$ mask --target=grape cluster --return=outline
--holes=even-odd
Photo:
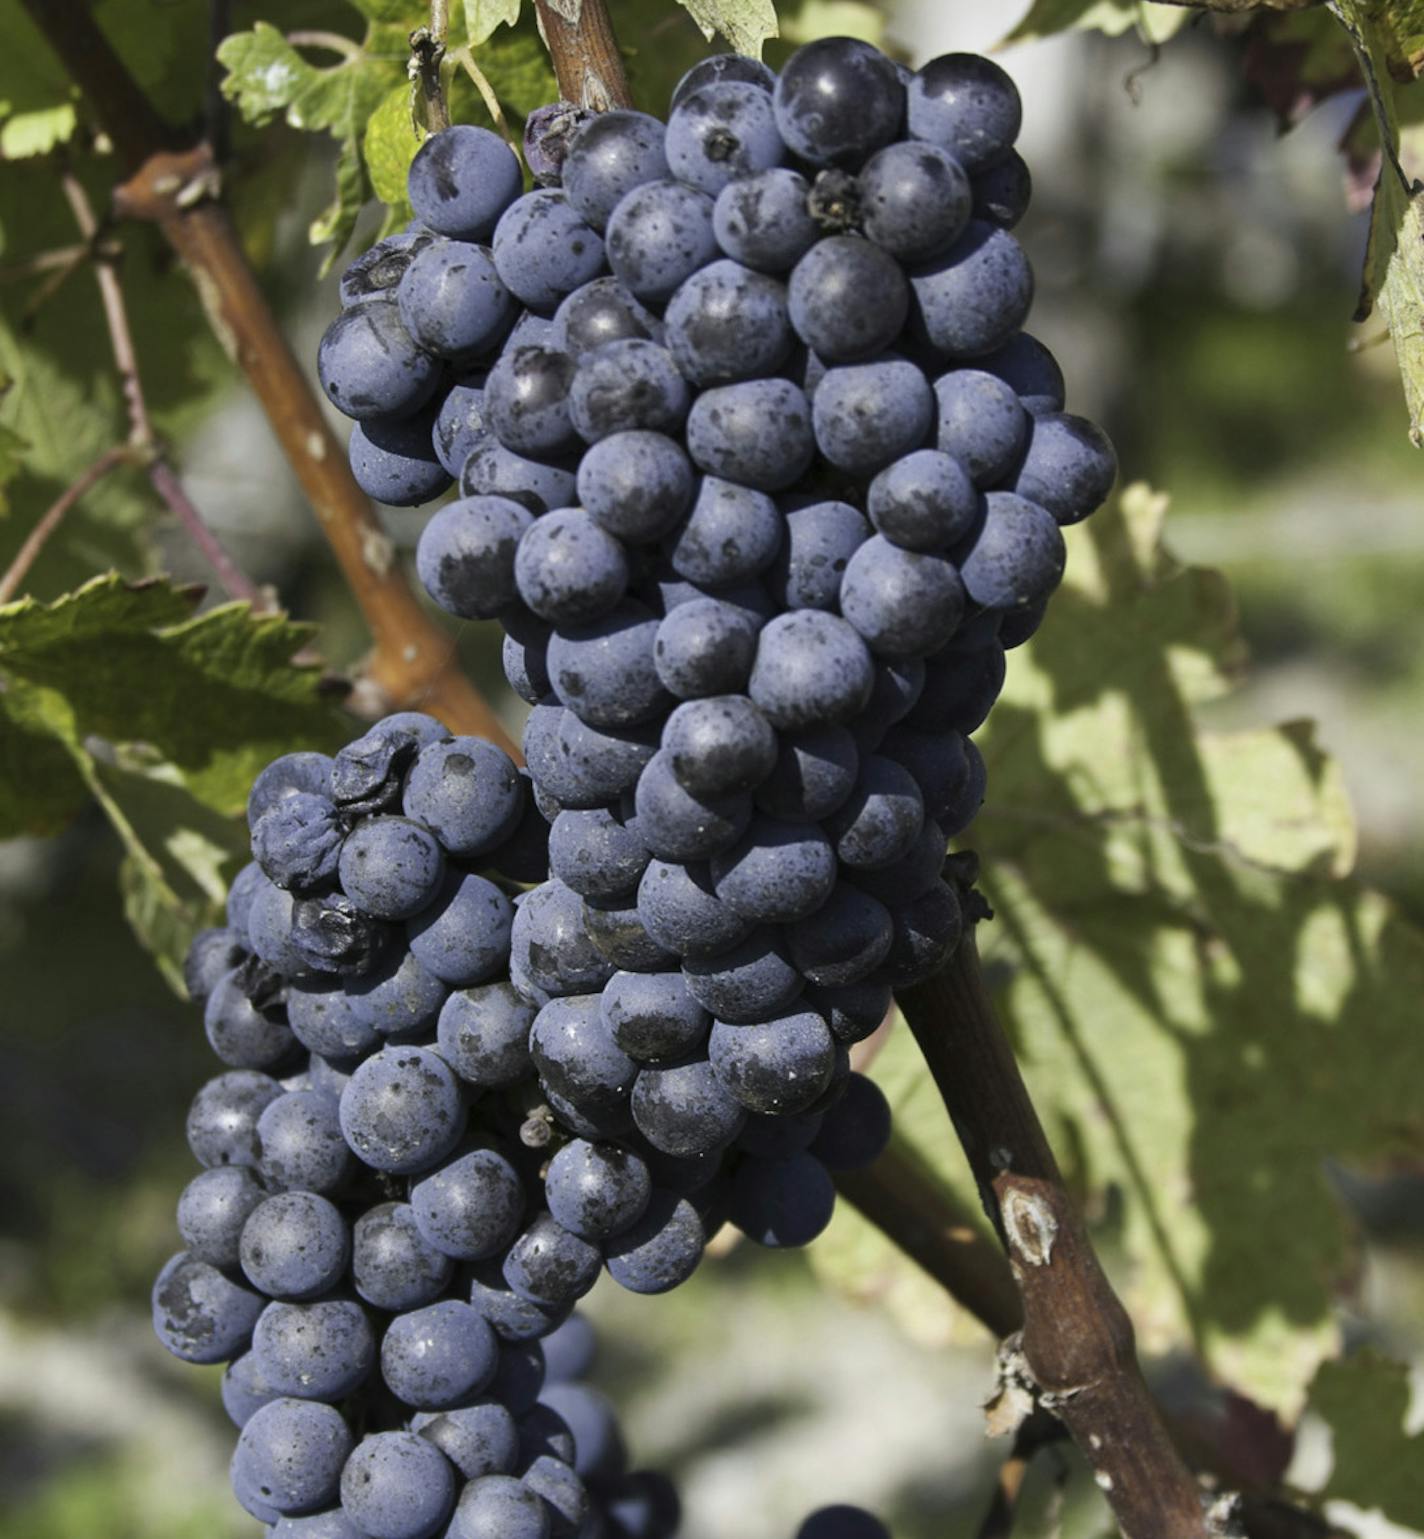
[[[197,1092],[187,1120],[188,1143],[203,1168],[180,1195],[177,1218],[185,1249],[167,1262],[153,1288],[154,1329],[171,1352],[192,1363],[227,1363],[222,1399],[240,1433],[231,1476],[240,1503],[282,1539],[668,1539],[677,1524],[677,1501],[662,1477],[629,1470],[612,1410],[578,1378],[592,1345],[574,1307],[604,1269],[630,1290],[657,1293],[689,1276],[752,1168],[775,1164],[752,1147],[721,1161],[669,1161],[637,1134],[614,1141],[551,1109],[536,1003],[511,982],[511,948],[523,914],[547,894],[549,830],[523,775],[500,749],[413,712],[387,717],[335,755],[287,754],[257,776],[247,806],[254,859],[232,883],[225,927],[200,933],[187,956],[186,979],[224,1072]],[[872,1160],[888,1132],[888,1110],[870,1082],[857,1079],[814,1145],[832,1164]],[[602,1066],[594,1044],[581,1073]],[[561,950],[580,938],[546,937]]]
[[[973,857],[945,855],[984,799],[984,764],[972,740],[1003,684],[1006,649],[1031,636],[1064,569],[1063,528],[1095,510],[1117,473],[1112,448],[1096,426],[1065,411],[1061,371],[1024,325],[1034,282],[1011,228],[1027,206],[1030,178],[1014,147],[1021,107],[1012,81],[990,60],[954,53],[910,73],[865,43],[836,37],[800,48],[779,73],[736,55],[704,60],[676,88],[666,124],[638,111],[577,115],[556,106],[534,120],[530,160],[544,185],[519,195],[510,150],[491,134],[461,126],[426,141],[409,175],[416,226],[362,258],[346,277],[355,298],[322,344],[323,381],[346,410],[364,358],[400,378],[402,399],[380,396],[386,435],[417,431],[436,471],[415,502],[458,475],[461,495],[435,511],[420,537],[416,565],[431,596],[452,615],[501,621],[507,680],[531,707],[522,742],[537,805],[549,824],[549,881],[521,901],[512,929],[511,981],[538,1009],[530,1042],[548,1106],[583,1139],[643,1138],[662,1159],[671,1189],[740,1150],[730,1216],[766,1244],[803,1244],[829,1220],[834,1193],[819,1155],[820,1119],[847,1085],[848,1049],[880,1024],[894,991],[925,979],[954,954]],[[358,431],[352,462],[374,495],[415,481],[387,455],[378,476]],[[405,340],[373,351],[372,308]],[[370,273],[389,269],[399,282],[371,296]],[[442,318],[454,310],[481,318],[457,334]]]

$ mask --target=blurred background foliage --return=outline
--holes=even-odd
[[[1036,1095],[1150,1351],[1155,1384],[1180,1417],[1248,1447],[1348,1532],[1382,1536],[1424,1530],[1417,1455],[1423,1219],[1417,1098],[1424,908],[1424,536],[1398,367],[1377,321],[1352,324],[1368,238],[1369,112],[1347,41],[1324,13],[1225,22],[1134,0],[988,6],[969,0],[805,0],[782,8],[769,62],[815,34],[857,31],[909,60],[998,43],[1022,90],[1035,201],[1019,232],[1039,276],[1033,328],[1064,361],[1073,407],[1106,423],[1135,492],[1075,536],[1071,583],[1033,647],[1011,655],[1010,687],[986,738],[991,802],[973,836],[1000,919],[984,943]],[[242,779],[278,739],[319,741],[339,729],[322,674],[360,669],[363,625],[269,432],[155,230],[122,225],[123,276],[150,405],[194,500],[248,573],[315,630],[252,634],[211,596],[192,621],[179,587],[211,575],[135,469],[117,471],[72,511],[25,584],[46,605],[104,571],[173,577],[130,612],[132,663],[75,650],[46,609],[0,610],[0,787],[0,958],[6,978],[0,1106],[0,1539],[225,1539],[252,1531],[224,1489],[229,1435],[212,1374],[168,1362],[148,1333],[147,1288],[174,1241],[171,1205],[188,1168],[182,1112],[211,1063],[201,1031],[136,942],[117,894],[126,861],[129,921],[194,922],[233,865]],[[588,1307],[606,1325],[599,1377],[622,1402],[638,1461],[665,1465],[684,1485],[688,1539],[777,1539],[824,1499],[865,1501],[905,1539],[975,1534],[1002,1451],[981,1435],[992,1345],[846,1213],[811,1257],[733,1252],[662,1301],[596,1290]],[[305,361],[337,303],[328,246],[374,239],[413,145],[402,74],[413,5],[394,0],[97,0],[93,10],[173,122],[216,121],[232,136],[225,191],[268,298]],[[102,139],[16,0],[0,2],[0,570],[76,471],[126,431],[95,289],[85,268],[34,270],[33,258],[77,241],[55,174],[65,163],[105,208],[114,176]],[[613,0],[636,94],[654,111],[707,40],[673,0]],[[1109,1531],[1102,1503],[1071,1459],[1054,1450],[1034,1461],[1015,1533],[1099,1536]],[[223,755],[189,757],[182,669],[202,674],[188,625],[208,623],[230,639],[215,673],[245,701]],[[554,90],[528,17],[475,43],[475,57],[512,119]],[[940,1178],[962,1185],[962,1165],[900,1039],[875,1069]],[[513,726],[521,709],[501,685],[491,626],[462,625],[451,642]],[[164,873],[175,902],[135,900],[134,855],[90,793],[96,783]],[[1412,172],[1420,89],[1397,88],[1402,158]],[[240,34],[223,52],[241,111],[218,108],[215,35]],[[408,556],[424,515],[388,511],[384,525]],[[738,40],[753,47],[770,5],[740,0]],[[285,41],[295,34],[367,40],[362,54]],[[482,122],[479,93],[460,83],[455,115]],[[37,777],[50,792],[79,775],[77,794],[24,801]],[[253,727],[273,692],[295,717]],[[1221,1400],[1221,1381],[1247,1390],[1264,1409]],[[1346,6],[1376,26],[1389,6]]]

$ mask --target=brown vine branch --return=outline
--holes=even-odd
[[[1131,1322],[1107,1279],[1068,1192],[982,980],[972,931],[946,970],[900,995],[899,1003],[939,1089],[969,1161],[988,1214],[1006,1250],[1023,1303],[1022,1356],[1039,1403],[1062,1419],[1093,1471],[1126,1539],[1209,1539],[1212,1533],[1196,1482],[1173,1444],[1137,1362]]]
[[[535,0],[539,31],[551,58],[562,99],[594,112],[633,106],[633,100],[605,0],[582,0],[577,21],[571,22],[547,0]]]
[[[70,509],[95,485],[117,467],[132,460],[132,451],[126,446],[116,446],[109,449],[95,461],[55,500],[33,527],[0,580],[0,605],[9,602],[15,595],[25,576]]]
[[[191,272],[213,329],[247,377],[315,513],[369,627],[374,643],[368,674],[386,704],[432,709],[455,731],[479,733],[508,746],[509,739],[496,715],[460,672],[453,643],[420,606],[369,503],[351,475],[342,446],[332,432],[306,374],[295,359],[259,287],[224,208],[216,200],[216,169],[205,145],[174,152],[175,138],[118,58],[84,0],[22,0],[27,14],[76,81],[131,178],[117,194],[122,213],[154,221]]]
[[[150,417],[138,367],[137,354],[114,252],[99,248],[100,224],[82,184],[72,172],[65,171],[60,183],[81,234],[95,254],[94,266],[116,369],[119,375],[130,422],[130,445],[143,457],[152,486],[215,571],[222,588],[234,599],[246,600],[256,612],[271,607],[265,595],[237,565],[187,495],[176,472],[168,462]]]

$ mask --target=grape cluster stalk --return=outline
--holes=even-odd
[[[972,741],[1003,685],[1006,651],[1034,634],[1064,567],[1062,527],[1088,516],[1111,490],[1116,460],[1100,429],[1064,409],[1063,377],[1048,350],[1024,331],[1033,277],[1011,230],[1029,202],[1015,87],[995,63],[955,53],[910,72],[859,41],[835,38],[802,47],[779,73],[738,55],[705,59],[677,85],[667,119],[554,105],[530,118],[525,152],[536,189],[498,136],[461,124],[428,138],[409,171],[413,224],[352,264],[318,358],[323,389],[352,420],[352,472],[378,501],[417,507],[460,485],[423,528],[416,567],[434,601],[456,617],[500,621],[506,678],[529,706],[522,772],[500,750],[413,712],[386,719],[335,757],[288,755],[258,777],[249,807],[255,860],[234,883],[228,927],[199,939],[189,970],[214,1049],[230,1068],[195,1101],[189,1139],[205,1168],[179,1206],[186,1246],[158,1280],[154,1318],[169,1347],[251,1386],[233,1476],[240,1501],[290,1539],[510,1539],[671,1534],[672,1504],[644,1503],[635,1519],[545,1436],[534,1349],[605,1271],[636,1293],[677,1287],[726,1221],[763,1246],[804,1246],[831,1220],[834,1170],[864,1168],[889,1139],[889,1107],[848,1058],[904,990],[942,969],[962,935],[973,857],[947,852],[984,800],[984,764]],[[877,1539],[878,1520],[839,1506],[807,1519],[806,1539]],[[492,1456],[487,1420],[519,1433]]]

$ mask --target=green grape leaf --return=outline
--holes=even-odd
[[[1340,775],[1303,724],[1231,734],[1205,730],[1196,712],[1234,687],[1243,664],[1230,591],[1217,573],[1179,566],[1161,545],[1164,500],[1138,487],[1069,535],[1068,575],[1038,636],[1011,655],[1006,688],[979,740],[989,771],[989,798],[966,841],[984,857],[983,885],[996,917],[979,932],[987,975],[1046,1127],[1149,1354],[1193,1350],[1210,1372],[1266,1405],[1293,1414],[1316,1368],[1340,1343],[1334,1293],[1354,1266],[1356,1237],[1324,1173],[1327,1157],[1370,1170],[1417,1146],[1422,1122],[1412,1088],[1424,1066],[1416,1009],[1424,982],[1424,938],[1383,899],[1350,879],[1354,829]],[[905,1137],[937,1177],[974,1202],[966,1165],[909,1032],[895,1031],[873,1065]],[[937,1337],[952,1329],[949,1306],[922,1282],[901,1283],[902,1260],[852,1212],[842,1212],[812,1257],[857,1290],[878,1289],[915,1329]]]
[[[311,638],[311,628],[272,614],[252,615],[245,605],[229,604],[194,617],[194,593],[159,581],[132,586],[110,573],[49,605],[28,599],[0,608],[0,680],[26,698],[25,720],[73,746],[95,738],[111,745],[143,744],[200,804],[227,815],[241,809],[254,774],[276,754],[329,741],[334,727],[323,676],[316,666],[292,664],[292,655]]]
[[[401,7],[366,7],[371,20],[364,46],[350,44],[350,52],[326,67],[313,64],[274,27],[259,21],[251,31],[228,36],[218,48],[217,58],[227,71],[221,87],[250,123],[262,124],[280,112],[289,126],[306,131],[330,133],[340,144],[333,201],[309,226],[313,244],[329,243],[327,268],[346,246],[372,190],[362,150],[368,125],[394,87],[405,81],[405,37],[393,43],[384,13],[404,14]]]
[[[338,62],[319,65],[307,56],[318,48],[317,34],[294,35],[297,45],[266,22],[223,40],[217,56],[227,71],[222,87],[250,122],[260,125],[279,115],[292,127],[331,134],[340,144],[333,200],[309,226],[312,243],[329,245],[326,267],[345,249],[366,203],[373,194],[386,205],[380,234],[392,233],[410,218],[404,183],[410,162],[424,137],[424,128],[414,120],[407,68],[410,31],[428,20],[428,9],[412,0],[363,0],[357,7],[368,20],[362,42],[324,36]],[[557,95],[557,85],[532,14],[515,0],[471,0],[454,10],[451,49],[473,45],[475,61],[507,116],[519,119]],[[452,55],[444,70],[452,119],[497,128],[480,92]]]
[[[1191,19],[1191,11],[1182,5],[1153,3],[1149,0],[1035,0],[1027,14],[1003,39],[1003,45],[1035,40],[1070,30],[1094,30],[1116,37],[1134,28],[1149,43],[1165,42]]]
[[[72,102],[30,111],[10,113],[7,104],[0,104],[0,114],[5,119],[0,125],[0,160],[18,160],[48,154],[59,145],[70,141],[77,126],[77,113]]]
[[[259,21],[251,32],[231,35],[218,47],[217,58],[228,72],[221,85],[225,95],[236,103],[246,120],[260,124],[281,111],[291,127],[312,131],[327,130],[341,141],[361,132],[387,90],[393,61],[359,49],[331,66],[319,67],[308,61],[275,27]]]
[[[521,8],[521,0],[462,0],[468,42],[475,47],[482,45],[501,25],[512,26],[518,21]]]
[[[778,37],[777,15],[772,0],[679,0],[707,39],[720,35],[735,51],[759,59],[766,39]]]
[[[1409,1368],[1366,1349],[1340,1361],[1323,1364],[1310,1388],[1309,1410],[1329,1428],[1331,1471],[1322,1488],[1312,1493],[1325,1502],[1344,1502],[1412,1531],[1424,1532],[1424,1433],[1410,1431],[1411,1386]]]
[[[1397,16],[1411,7],[1385,8],[1359,0],[1340,0],[1335,10],[1353,40],[1365,75],[1383,155],[1374,191],[1369,233],[1356,320],[1362,322],[1376,312],[1389,331],[1399,367],[1408,412],[1410,441],[1424,447],[1424,189],[1406,173],[1399,160],[1401,139],[1394,84],[1388,69],[1392,51],[1415,39],[1413,32],[1401,32],[1399,21],[1387,30],[1381,25],[1381,15]]]

